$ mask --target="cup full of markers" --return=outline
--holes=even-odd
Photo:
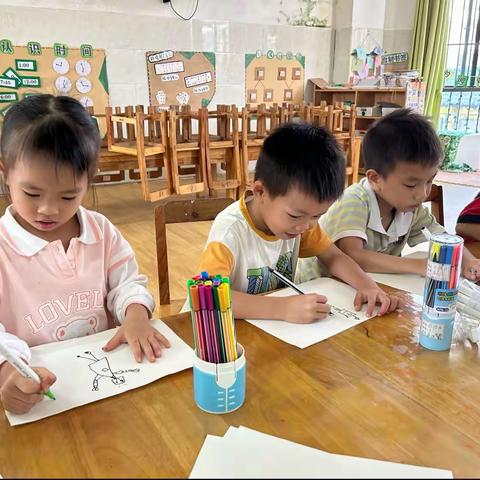
[[[243,404],[245,397],[246,364],[244,348],[237,342],[231,303],[230,279],[219,275],[210,278],[207,272],[203,272],[187,281],[187,289],[192,321],[195,354],[193,370],[194,382],[194,395],[195,401],[199,408],[210,413],[226,413],[236,410]]]
[[[421,323],[419,341],[422,346],[428,349],[440,351],[450,349],[456,312],[459,278],[461,270],[463,250],[463,239],[459,236],[443,233],[434,235],[430,238],[429,253],[427,262]]]

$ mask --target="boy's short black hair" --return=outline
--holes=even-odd
[[[408,109],[398,109],[387,115],[373,124],[364,137],[362,144],[362,154],[366,169],[373,169],[385,178],[395,168],[398,162],[416,163],[426,167],[438,165],[443,157],[443,150],[439,139],[430,121],[425,117]]]
[[[288,123],[278,128],[265,139],[255,170],[255,180],[261,180],[269,194],[274,197],[286,195],[290,188],[296,188],[305,194],[313,197],[319,202],[337,199],[343,192],[345,184],[345,159],[335,138],[325,129],[304,123]]]

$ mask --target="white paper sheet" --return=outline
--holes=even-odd
[[[380,283],[405,291],[417,294],[423,296],[425,277],[423,276],[412,274],[394,274],[372,273],[367,274],[378,283]],[[403,258],[426,258],[429,253],[425,251],[417,251],[406,256]]]
[[[418,295],[423,295],[424,286],[425,282],[425,277],[413,274],[393,274],[371,273],[367,273],[375,282],[380,283],[408,292],[414,293]]]
[[[332,454],[243,427],[237,429],[229,430],[224,437],[207,436],[189,478],[454,478],[450,471],[347,456]]]
[[[284,341],[297,347],[304,348],[335,335],[370,318],[365,315],[365,305],[361,311],[356,312],[353,305],[356,291],[350,286],[330,278],[318,278],[299,285],[300,289],[306,293],[318,293],[326,296],[329,304],[345,311],[347,316],[335,313],[327,318],[310,324],[295,324],[284,321],[270,320],[246,320],[251,324]],[[282,296],[299,295],[291,289],[287,288],[271,294],[269,296]]]
[[[6,411],[6,416],[12,426],[32,422],[70,409],[124,392],[147,384],[166,376],[193,366],[193,350],[159,319],[151,323],[170,341],[171,348],[162,350],[162,356],[152,364],[145,359],[140,364],[135,361],[129,345],[124,344],[111,352],[105,353],[102,348],[115,333],[115,328],[94,335],[32,347],[31,365],[48,368],[58,377],[51,389],[57,400],[52,400],[46,397],[28,413],[23,415],[15,415]]]

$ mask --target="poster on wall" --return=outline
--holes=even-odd
[[[51,47],[46,47],[37,42],[28,42],[27,46],[14,46],[9,39],[0,39],[0,121],[12,104],[28,96],[40,93],[47,93],[55,95],[67,95],[79,100],[85,107],[89,106],[93,107],[95,113],[103,113],[108,105],[109,95],[105,51],[101,49],[95,49],[90,45],[84,44],[77,48],[73,48],[61,43],[56,43]]]
[[[162,51],[150,51],[146,53],[147,70],[149,89],[150,105],[166,108],[173,106],[189,105],[194,109],[208,106],[215,92],[216,79],[215,74],[215,54],[211,52],[195,52],[164,50]]]
[[[285,103],[292,103],[297,104],[303,101],[304,97],[304,80],[305,58],[302,54],[298,53],[294,56],[291,51],[284,54],[281,52],[274,53],[271,49],[264,56],[260,50],[253,54],[245,54],[245,102],[253,107],[259,104],[263,104],[270,105],[274,103],[280,104]]]

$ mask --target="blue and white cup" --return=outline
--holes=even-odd
[[[219,364],[207,362],[195,355],[193,369],[194,391],[194,398],[198,407],[208,413],[221,414],[231,412],[241,407],[245,399],[246,371],[246,366],[245,353],[243,347],[237,343],[238,358],[234,361],[226,363],[219,363]]]
[[[422,319],[420,327],[419,339],[419,343],[424,347],[431,350],[442,351],[450,349],[452,341],[455,319],[455,313],[441,313],[433,312],[425,306],[422,313]]]

